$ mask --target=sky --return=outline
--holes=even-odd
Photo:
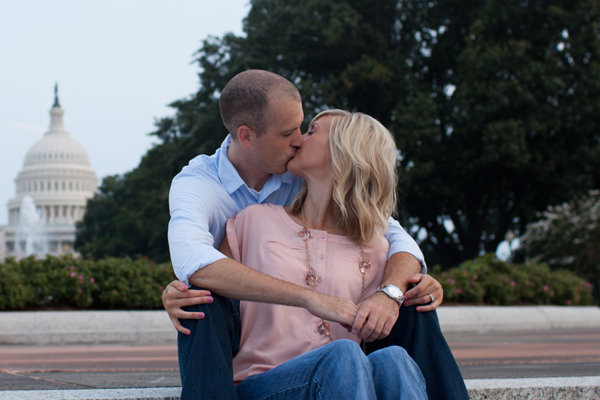
[[[49,112],[54,100],[54,84],[58,83],[59,100],[64,112],[64,125],[69,134],[86,149],[92,166],[100,180],[107,175],[122,174],[136,167],[141,157],[157,140],[147,135],[153,131],[155,119],[173,115],[173,110],[167,106],[170,102],[188,97],[197,91],[199,69],[193,61],[195,53],[208,36],[221,36],[227,32],[242,35],[242,22],[250,7],[248,0],[181,0],[173,1],[141,0],[21,0],[0,2],[0,226],[8,222],[7,202],[16,194],[14,181],[22,167],[27,150],[48,131],[50,119]]]

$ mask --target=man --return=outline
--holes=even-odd
[[[223,240],[226,220],[248,205],[259,203],[290,204],[302,185],[302,181],[286,172],[286,166],[302,143],[300,128],[303,118],[300,93],[293,84],[280,76],[266,71],[250,70],[237,75],[225,86],[220,99],[220,110],[224,124],[231,134],[213,156],[198,156],[174,178],[170,193],[169,243],[174,270],[180,282],[172,282],[163,293],[163,303],[180,335],[178,341],[180,368],[183,387],[182,398],[236,398],[232,378],[231,361],[239,346],[239,304],[229,298],[268,302],[296,306],[305,306],[315,314],[336,312],[336,304],[311,304],[311,297],[299,295],[306,289],[260,273],[226,257],[215,249]],[[403,346],[419,365],[428,383],[429,397],[438,389],[450,393],[448,398],[458,398],[454,386],[460,391],[465,389],[460,374],[439,329],[435,313],[417,314],[414,308],[404,308],[398,319],[403,291],[407,300],[404,305],[423,305],[421,311],[434,310],[442,301],[441,285],[426,274],[422,253],[412,238],[394,221],[390,221],[386,236],[390,242],[390,254],[382,283],[382,289],[364,300],[358,307],[352,330],[365,341],[384,340],[373,343],[373,348],[382,347],[391,343]],[[443,373],[452,377],[448,387],[434,365],[439,361],[440,354],[444,354]],[[200,290],[187,290],[187,283],[197,287],[211,287],[218,295]],[[415,288],[407,290],[410,284],[418,284]]]

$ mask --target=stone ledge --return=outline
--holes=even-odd
[[[556,329],[600,329],[600,308],[595,306],[451,306],[447,307],[443,306],[438,309],[439,320],[443,332],[477,332],[508,331],[530,331]]]
[[[40,345],[67,344],[134,343],[139,344],[176,343],[177,334],[165,310],[153,311],[42,311],[20,312],[0,312],[0,344],[36,344]],[[529,331],[555,329],[600,329],[600,308],[593,306],[578,307],[554,306],[443,306],[438,309],[438,315],[443,332]]]
[[[596,376],[590,377],[563,377],[541,378],[506,379],[474,379],[465,381],[471,400],[482,400],[486,399],[503,400],[531,399],[578,400],[595,400],[600,398],[600,377]]]
[[[40,399],[51,400],[178,400],[180,397],[181,388],[175,387],[171,388],[147,388],[125,389],[87,389],[65,390],[45,390],[41,391],[37,390],[27,391],[23,390],[15,391],[0,391],[0,399],[5,400],[36,400]]]
[[[141,344],[176,343],[177,333],[165,311],[33,311],[31,312],[0,312],[0,319],[0,344],[31,344],[42,345],[65,344],[97,344],[106,343]]]
[[[498,400],[537,399],[574,400],[594,400],[600,398],[600,377],[557,377],[553,378],[511,379],[478,379],[465,381],[471,400],[493,399]],[[22,391],[8,391],[0,392],[0,398],[4,400],[31,400],[43,398],[49,400],[179,400],[180,387],[165,388],[110,389]]]

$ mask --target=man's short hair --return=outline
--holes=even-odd
[[[268,108],[270,99],[286,96],[301,101],[301,97],[298,90],[292,82],[277,74],[263,70],[248,70],[237,74],[227,83],[220,96],[219,105],[222,121],[231,134],[235,137],[237,130],[240,126],[245,125],[252,129],[259,135],[266,131],[268,127]]]

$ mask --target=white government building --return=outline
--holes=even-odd
[[[68,134],[63,123],[63,110],[60,105],[55,85],[55,100],[50,112],[50,127],[43,137],[33,144],[25,156],[23,167],[15,179],[16,195],[7,203],[9,220],[8,225],[0,228],[0,262],[8,257],[21,257],[33,253],[39,256],[43,254],[61,255],[67,253],[74,253],[75,223],[83,218],[87,200],[92,197],[97,190],[98,180],[95,173],[92,169],[85,149]]]

